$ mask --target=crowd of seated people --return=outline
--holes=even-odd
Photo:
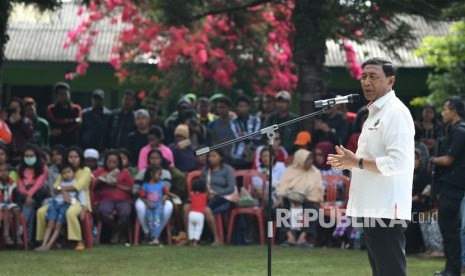
[[[269,176],[268,164],[272,163],[272,190],[262,188],[261,178],[253,178],[254,197],[264,199],[275,208],[294,209],[298,206],[317,210],[325,198],[325,176],[345,174],[326,165],[327,154],[334,153],[334,146],[342,144],[355,151],[361,130],[368,113],[365,107],[356,114],[334,108],[326,115],[316,120],[313,129],[300,129],[298,123],[278,129],[270,152],[267,139],[256,136],[197,157],[195,153],[196,149],[217,144],[255,132],[264,127],[284,122],[297,117],[291,111],[292,95],[286,91],[280,91],[273,95],[262,95],[255,103],[247,96],[241,95],[233,102],[226,95],[216,94],[209,98],[197,96],[191,93],[180,98],[174,111],[163,120],[158,106],[152,103],[140,107],[133,91],[125,91],[119,108],[111,111],[105,105],[105,93],[101,90],[93,91],[91,107],[83,108],[71,101],[71,87],[66,83],[57,83],[54,87],[55,102],[49,105],[42,117],[37,114],[37,104],[33,98],[12,98],[2,110],[0,125],[0,208],[2,233],[1,244],[8,246],[28,244],[41,251],[54,249],[63,226],[66,242],[75,242],[75,250],[84,250],[86,245],[83,224],[87,213],[92,215],[93,226],[100,223],[98,238],[105,237],[109,243],[131,242],[136,219],[139,223],[143,234],[142,243],[161,244],[160,236],[167,225],[172,225],[171,230],[177,237],[184,235],[191,245],[198,246],[204,218],[212,237],[213,245],[223,245],[216,217],[229,212],[235,206],[238,187],[234,172],[238,170],[254,170]],[[442,126],[436,120],[434,107],[426,106],[418,123],[417,158],[422,158],[424,153],[432,154],[438,138],[443,135]],[[409,248],[436,256],[441,254],[442,247],[425,243],[438,235],[437,228],[412,225]],[[425,205],[426,187],[430,178],[427,164],[421,159],[416,167],[412,199],[415,211],[426,212],[430,209]],[[313,224],[304,229],[282,228],[283,246],[311,247],[315,241],[317,227]],[[200,171],[200,180],[194,183],[187,183],[187,176],[194,171]],[[263,192],[273,194],[273,202],[269,202]],[[21,231],[27,231],[27,240],[22,239]],[[24,220],[27,230],[20,226],[20,220]]]

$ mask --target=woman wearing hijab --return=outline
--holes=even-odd
[[[301,208],[305,210],[313,209],[317,211],[321,202],[323,201],[323,187],[321,175],[319,171],[313,164],[313,157],[311,152],[304,149],[300,149],[295,153],[293,163],[288,168],[282,177],[276,190],[277,200],[276,207],[281,206],[288,210]],[[312,221],[304,224],[296,242],[293,230],[285,225],[282,228],[287,237],[286,241],[282,243],[282,246],[291,246],[296,245],[300,247],[311,247],[311,244],[307,243],[307,234],[316,234],[317,221]]]

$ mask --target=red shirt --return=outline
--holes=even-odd
[[[103,200],[118,201],[131,201],[131,190],[125,191],[115,186],[108,185],[104,183],[100,182],[95,186],[95,196],[97,201]],[[125,186],[131,188],[134,183],[133,179],[130,173],[127,169],[124,169],[119,172],[117,179],[117,185]],[[102,175],[108,173],[102,166],[94,171],[94,177],[97,178]]]
[[[191,202],[190,211],[194,211],[202,213],[204,213],[207,205],[207,194],[205,193],[193,192],[191,196]]]

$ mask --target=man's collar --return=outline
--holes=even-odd
[[[392,90],[390,91],[380,98],[373,102],[371,102],[366,106],[368,107],[375,106],[379,109],[381,109],[384,105],[386,103],[390,100],[396,96],[394,90]]]

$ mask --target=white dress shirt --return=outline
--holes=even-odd
[[[411,220],[411,203],[414,165],[414,124],[413,119],[407,107],[396,97],[395,92],[392,90],[385,95],[369,105],[369,115],[363,126],[358,143],[357,157],[367,159],[376,160],[376,165],[381,173],[373,172],[353,167],[347,212],[347,216],[362,217]]]

